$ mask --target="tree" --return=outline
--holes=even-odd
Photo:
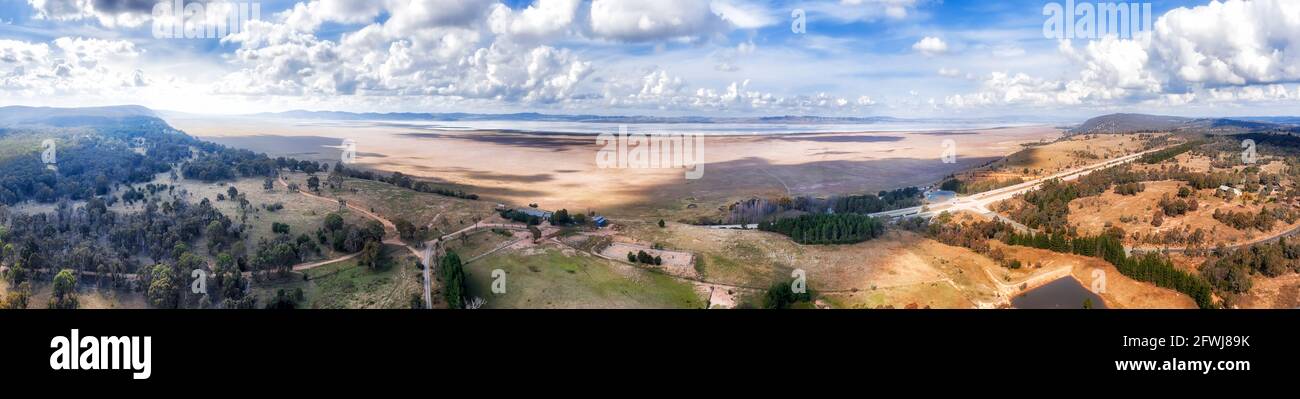
[[[175,309],[179,307],[180,303],[180,284],[175,273],[170,265],[160,264],[153,267],[149,272],[149,283],[146,294],[148,300],[153,307],[164,309]]]
[[[637,263],[638,261],[636,254],[630,251],[629,250],[627,257],[628,261],[632,263]]]
[[[307,181],[308,188],[313,191],[319,191],[320,185],[320,179],[315,176],[310,176]]]
[[[573,220],[566,208],[561,210],[557,211],[552,215],[551,220],[552,224],[558,226],[564,226],[572,224]]]
[[[239,193],[238,189],[234,186],[230,186],[227,191],[228,195],[228,197],[232,200],[238,198],[239,194]]]
[[[796,294],[793,290],[791,282],[776,282],[766,292],[764,299],[763,307],[769,309],[786,309],[798,302],[811,301],[812,297],[811,290],[808,290],[803,293]]]
[[[76,273],[70,269],[63,269],[53,278],[51,298],[48,307],[51,309],[75,309],[80,305],[76,294],[77,278]]]
[[[286,235],[290,234],[291,227],[287,224],[277,222],[273,222],[272,229],[273,233]]]
[[[281,288],[276,291],[276,296],[265,307],[266,309],[275,310],[290,310],[298,308],[294,295]],[[300,290],[296,293],[301,294]]]
[[[14,310],[27,308],[31,294],[31,286],[29,282],[24,282],[15,289],[9,291],[4,298],[0,298],[0,309],[7,309]]]
[[[385,263],[385,253],[383,250],[383,245],[375,241],[367,241],[359,257],[359,264],[366,266],[373,270],[379,270]]]
[[[378,221],[373,220],[369,220],[365,226],[365,233],[367,238],[371,238],[377,241],[383,241],[385,234],[384,225]]]
[[[440,278],[444,285],[443,289],[444,297],[451,309],[463,309],[466,291],[466,282],[462,263],[458,255],[453,251],[448,251],[445,256],[441,260],[439,270]]]
[[[272,178],[269,177],[264,180],[263,186],[264,190],[268,191],[272,191],[274,188],[274,182]]]
[[[404,240],[411,240],[415,239],[416,227],[408,220],[400,218],[394,221],[395,226],[399,234],[399,237]]]
[[[326,216],[324,222],[324,226],[326,230],[331,232],[336,231],[340,229],[344,226],[344,221],[342,217],[337,213],[331,213]]]
[[[661,228],[665,228],[666,226],[665,220],[661,219],[658,222],[658,226]]]

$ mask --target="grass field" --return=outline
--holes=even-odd
[[[448,250],[454,251],[465,261],[484,254],[510,242],[522,238],[530,240],[532,236],[526,232],[519,232],[500,230],[506,234],[502,234],[492,230],[485,230],[469,235],[447,241],[445,245]]]
[[[391,261],[388,267],[375,271],[357,264],[356,259],[323,266],[300,273],[295,273],[285,279],[266,283],[255,283],[253,291],[259,298],[258,306],[263,306],[276,295],[277,290],[283,289],[289,292],[300,289],[304,292],[303,300],[298,303],[299,308],[320,309],[409,309],[412,295],[423,294],[419,270],[414,267],[415,258],[404,248],[390,245],[385,247]]]
[[[417,228],[428,227],[432,232],[422,239],[431,239],[437,236],[457,231],[474,224],[476,220],[487,218],[495,214],[492,203],[485,201],[473,201],[416,191],[381,182],[350,178],[345,180],[342,189],[322,188],[322,195],[333,198],[343,198],[351,204],[373,209],[378,214],[393,221],[404,219],[414,224]],[[307,177],[302,174],[289,174],[289,181],[298,183],[305,191]]]
[[[705,304],[701,295],[688,283],[660,274],[602,259],[586,254],[551,248],[535,248],[521,251],[504,251],[489,256],[467,267],[469,294],[486,299],[485,308],[702,308]],[[498,295],[491,293],[492,272],[496,268],[506,272],[506,293]]]

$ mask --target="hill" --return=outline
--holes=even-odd
[[[1270,132],[1281,132],[1300,133],[1300,127],[1288,124],[1275,123],[1274,121],[1283,121],[1287,118],[1191,118],[1156,115],[1119,113],[1096,117],[1088,120],[1079,126],[1071,130],[1071,134],[1114,134],[1156,132],[1194,133],[1224,135]]]
[[[109,120],[116,120],[139,117],[152,118],[157,118],[156,113],[149,109],[141,106],[128,105],[120,106],[77,108],[62,108],[15,106],[0,107],[0,126],[11,127],[15,126],[44,125],[60,127],[97,124]]]

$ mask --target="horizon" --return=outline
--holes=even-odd
[[[960,121],[1001,120],[1005,123],[1028,117],[1027,115],[998,115],[971,117],[900,117],[885,115],[851,116],[808,115],[803,114],[732,116],[714,117],[694,114],[671,116],[658,116],[646,114],[618,114],[554,113],[530,111],[494,113],[460,112],[409,112],[383,111],[359,112],[324,109],[293,109],[281,111],[230,114],[189,112],[155,108],[137,104],[100,105],[79,107],[69,107],[17,104],[5,104],[0,108],[19,107],[73,110],[95,108],[141,107],[155,113],[211,117],[239,117],[282,116],[286,114],[300,113],[362,115],[367,114],[386,115],[422,115],[433,116],[455,114],[490,117],[497,116],[536,115],[546,117],[579,117],[586,116],[606,118],[638,118],[675,120],[690,119],[711,119],[715,120],[742,119],[756,120],[761,119],[796,118],[827,119],[862,120],[863,125],[870,119],[892,119],[905,122],[919,122],[943,120]],[[1096,118],[1123,115],[1161,116],[1195,119],[1219,119],[1238,120],[1284,118],[1300,118],[1300,114],[1240,115],[1230,114],[1217,116],[1162,114],[1155,114],[1135,112],[1114,112],[1074,118],[1063,117],[1051,122],[1026,122],[1031,123],[1048,124],[1057,123],[1080,124]]]

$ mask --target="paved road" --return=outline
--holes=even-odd
[[[870,216],[888,218],[917,217],[930,218],[938,215],[943,212],[970,211],[996,218],[1011,223],[1019,229],[1027,230],[1027,227],[1004,218],[989,210],[988,206],[994,203],[1012,198],[1016,196],[1036,189],[1048,181],[1055,179],[1069,181],[1077,179],[1094,171],[1134,161],[1148,153],[1160,150],[1154,149],[1066,171],[1015,185],[966,196],[958,197],[944,202],[923,206],[914,207],[870,214]]]

